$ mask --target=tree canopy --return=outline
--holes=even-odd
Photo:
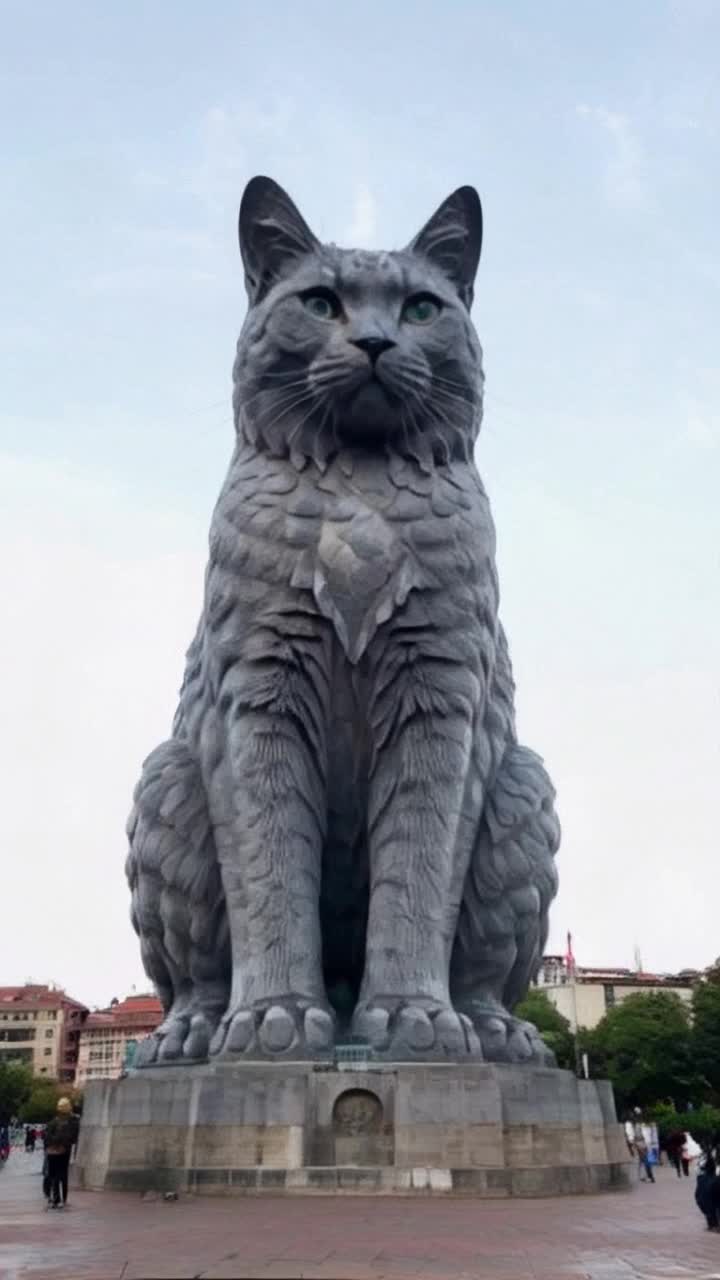
[[[670,1102],[683,1109],[702,1094],[701,1077],[696,1065],[689,1011],[678,996],[670,991],[632,994],[611,1009],[594,1029],[583,1033],[583,1047],[588,1051],[593,1075],[608,1077],[613,1083],[619,1108],[638,1106],[647,1107],[659,1102]]]
[[[694,1058],[697,1070],[702,1079],[711,1101],[720,1104],[720,970],[718,970],[718,980],[709,979],[698,984],[694,990],[692,1004],[693,1020],[692,1037]]]
[[[515,1016],[525,1019],[536,1026],[543,1040],[555,1055],[559,1067],[575,1068],[575,1055],[574,1042],[570,1023],[557,1009],[545,992],[537,988],[531,988],[524,999],[514,1009]]]
[[[0,1124],[5,1125],[9,1124],[10,1120],[18,1116],[24,1104],[31,1094],[33,1079],[30,1068],[22,1062],[0,1058]]]

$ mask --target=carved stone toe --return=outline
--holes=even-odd
[[[260,1027],[259,1034],[260,1044],[265,1051],[271,1054],[281,1053],[290,1048],[296,1035],[295,1021],[291,1013],[281,1006],[271,1006],[265,1015]]]
[[[164,1062],[178,1059],[182,1056],[184,1043],[188,1027],[188,1019],[179,1017],[170,1022],[161,1040],[158,1055],[159,1059]]]
[[[375,1007],[359,1006],[354,1015],[352,1026],[352,1034],[355,1039],[368,1043],[375,1051],[382,1051],[388,1043],[389,1012],[381,1007]]]
[[[319,1053],[324,1051],[331,1052],[334,1044],[334,1022],[332,1016],[324,1010],[316,1008],[309,1008],[305,1014],[304,1025],[305,1040],[309,1050]]]
[[[229,1025],[225,1047],[228,1052],[245,1053],[255,1038],[255,1019],[253,1013],[249,1010],[240,1010],[232,1019]]]
[[[423,1009],[416,1006],[408,1005],[399,1011],[392,1041],[392,1050],[396,1052],[402,1052],[409,1051],[412,1055],[421,1054],[434,1046],[435,1036],[432,1023],[428,1015]]]
[[[445,1052],[449,1058],[464,1057],[468,1051],[468,1041],[466,1029],[459,1015],[450,1009],[440,1011],[433,1021],[433,1030],[437,1047]]]
[[[210,1028],[206,1018],[201,1012],[192,1016],[190,1023],[190,1027],[183,1046],[183,1057],[192,1060],[204,1059],[208,1053],[210,1034]]]

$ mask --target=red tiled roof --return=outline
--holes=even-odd
[[[113,1025],[113,1019],[111,1014],[103,1012],[91,1012],[83,1025],[83,1031],[90,1030],[101,1027],[109,1026]]]
[[[162,1006],[158,997],[153,994],[141,994],[127,997],[117,1005],[113,1006],[113,1014],[116,1018],[120,1015],[141,1013],[162,1014]]]
[[[104,1010],[98,1010],[90,1014],[83,1027],[83,1031],[101,1030],[112,1027],[132,1029],[137,1028],[154,1028],[161,1022],[164,1015],[160,1000],[155,995],[143,994],[128,997]]]
[[[85,1011],[86,1006],[70,997],[61,989],[38,984],[27,984],[22,986],[8,986],[0,987],[0,1006],[10,1004],[23,1008],[29,1007],[35,1009],[56,1009],[70,1007]]]

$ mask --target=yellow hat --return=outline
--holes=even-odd
[[[63,1097],[58,1100],[57,1105],[57,1111],[62,1112],[68,1112],[72,1111],[72,1105],[70,1100],[66,1097]]]

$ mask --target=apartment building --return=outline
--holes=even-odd
[[[562,1015],[574,1026],[591,1029],[598,1024],[607,1011],[633,994],[657,991],[671,991],[689,1005],[694,987],[701,975],[694,970],[684,970],[677,974],[656,974],[622,968],[597,968],[577,966],[571,955],[546,955],[543,960],[535,985],[541,988]]]
[[[27,984],[23,986],[0,987],[0,1059],[26,1062],[36,1076],[44,1076],[68,1083],[74,1082],[81,1030],[88,1013],[87,1007],[70,997],[60,988],[49,985]]]
[[[80,1088],[89,1080],[104,1078],[118,1078],[127,1059],[129,1050],[139,1041],[152,1032],[162,1022],[163,1012],[159,999],[153,994],[130,995],[122,1001],[113,1000],[108,1008],[90,1013],[83,1026],[81,1034],[75,1083]]]

